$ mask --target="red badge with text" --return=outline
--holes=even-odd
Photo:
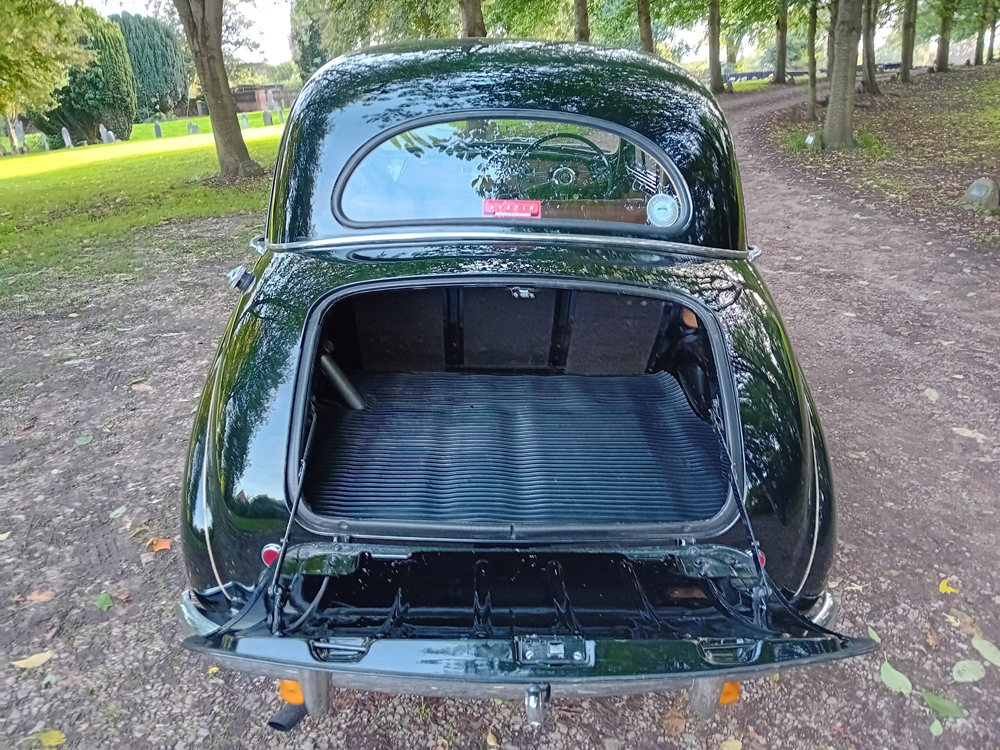
[[[483,202],[483,217],[522,218],[541,218],[541,201],[535,200],[486,199]]]

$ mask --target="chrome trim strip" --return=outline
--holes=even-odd
[[[189,589],[183,591],[178,602],[178,608],[181,620],[182,629],[186,636],[194,635],[205,636],[218,629],[218,625],[203,614],[196,602],[193,591]]]
[[[832,629],[835,625],[839,608],[836,601],[830,591],[827,590],[822,593],[814,606],[808,613],[807,617],[810,621],[819,626],[828,629]]]
[[[812,447],[814,470],[814,483],[816,508],[813,527],[811,551],[808,562],[799,585],[793,594],[793,598],[798,597],[808,581],[814,562],[818,544],[818,536],[820,528],[821,512],[821,501],[820,472],[816,454],[815,438],[812,432],[810,421],[810,441]],[[810,406],[810,415],[812,415],[812,410]]]
[[[320,251],[347,247],[386,244],[458,243],[462,242],[547,245],[560,244],[605,248],[617,246],[633,250],[638,249],[670,254],[677,254],[715,259],[744,260],[748,258],[748,251],[708,247],[663,240],[594,235],[560,234],[541,233],[436,231],[432,232],[406,232],[369,234],[313,240],[280,243],[266,242],[266,249],[275,253]]]

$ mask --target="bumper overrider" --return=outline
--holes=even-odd
[[[192,590],[183,592],[179,607],[188,649],[209,656],[214,664],[241,671],[300,683],[306,711],[312,715],[326,712],[332,688],[445,697],[525,699],[531,723],[539,723],[549,698],[596,697],[681,689],[690,689],[695,710],[702,714],[714,707],[724,682],[762,677],[792,667],[805,666],[866,653],[876,647],[869,639],[849,639],[827,631],[836,618],[836,604],[830,592],[823,593],[807,617],[823,631],[797,638],[783,634],[774,638],[622,639],[585,640],[581,638],[552,636],[468,639],[352,638],[306,639],[265,634],[219,633],[219,625],[203,613]]]

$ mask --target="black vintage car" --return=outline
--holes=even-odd
[[[679,68],[649,55],[577,44],[466,41],[368,50],[333,61],[310,80],[295,105],[278,155],[267,227],[255,268],[230,275],[242,295],[224,335],[197,413],[184,486],[184,546],[191,586],[180,607],[191,634],[183,645],[235,669],[281,678],[287,705],[271,721],[280,730],[327,708],[331,688],[453,696],[525,698],[531,722],[539,722],[548,699],[687,688],[699,714],[715,706],[724,683],[868,652],[875,643],[831,632],[834,606],[825,584],[834,549],[835,519],[830,466],[815,406],[745,237],[740,180],[727,125],[715,101]]]

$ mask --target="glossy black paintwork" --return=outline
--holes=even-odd
[[[754,267],[746,261],[706,261],[577,249],[568,242],[563,248],[458,246],[411,248],[404,259],[382,262],[354,260],[332,253],[267,253],[254,268],[259,281],[251,292],[242,297],[223,339],[197,417],[187,473],[184,534],[189,573],[194,589],[206,589],[216,585],[203,537],[207,524],[221,580],[253,585],[262,567],[260,547],[281,538],[287,519],[285,465],[303,330],[309,309],[334,290],[371,280],[447,276],[459,283],[468,276],[538,275],[605,281],[690,295],[706,304],[718,317],[732,357],[746,457],[747,504],[772,577],[791,595],[798,591],[813,559],[812,570],[800,596],[808,600],[821,592],[833,551],[832,488],[824,444],[805,385],[771,299]],[[734,528],[719,541],[746,546],[742,532]],[[813,547],[817,501],[822,509],[818,543]],[[296,528],[294,542],[317,538]]]
[[[677,66],[649,54],[584,44],[464,40],[453,42],[377,48],[340,57],[317,73],[304,88],[291,114],[278,156],[268,227],[269,241],[281,243],[361,235],[379,230],[349,229],[337,223],[331,205],[335,185],[346,164],[369,140],[382,138],[385,131],[418,118],[447,118],[450,113],[478,111],[558,113],[589,117],[635,132],[661,148],[677,166],[692,195],[693,215],[685,230],[672,238],[691,244],[737,250],[745,249],[742,201],[738,173],[729,132],[719,106],[702,86]]]

